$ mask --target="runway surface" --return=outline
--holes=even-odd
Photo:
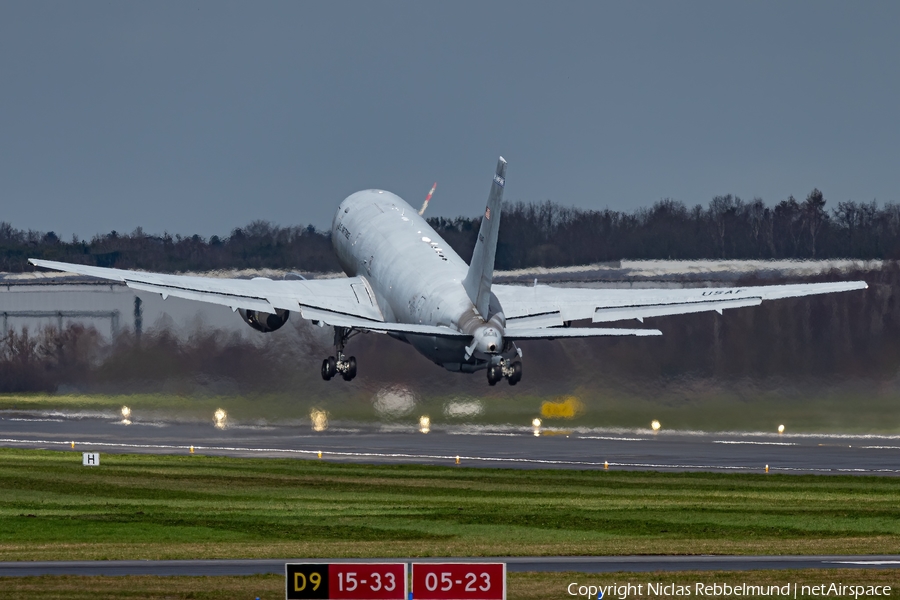
[[[423,435],[412,425],[337,424],[325,431],[315,433],[307,426],[231,426],[219,430],[212,423],[156,422],[126,424],[112,416],[95,413],[32,413],[0,411],[0,446],[24,448],[67,449],[81,452],[187,454],[192,450],[198,454],[249,457],[288,457],[318,459],[348,462],[456,465],[481,467],[661,470],[766,473],[795,473],[900,475],[900,436],[815,435],[720,432],[627,431],[594,429],[538,429],[508,426],[464,426],[435,430]]]
[[[0,577],[55,575],[114,576],[131,575],[180,576],[212,576],[268,574],[284,574],[285,563],[332,562],[506,562],[508,572],[548,572],[571,571],[589,573],[631,572],[716,571],[855,568],[876,569],[900,569],[900,555],[878,556],[630,556],[608,557],[497,557],[475,558],[438,558],[320,559],[202,560],[127,561],[0,562]]]

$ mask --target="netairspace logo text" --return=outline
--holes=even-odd
[[[631,597],[639,598],[647,595],[679,597],[758,597],[765,596],[791,598],[806,597],[862,598],[891,597],[892,586],[831,583],[813,585],[790,583],[779,585],[753,585],[749,584],[707,583],[682,584],[655,582],[643,584],[631,584],[587,585],[574,582],[567,586],[568,595],[604,600],[626,600]]]

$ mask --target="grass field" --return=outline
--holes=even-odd
[[[81,453],[2,449],[0,453],[0,560],[401,556],[758,553],[900,553],[900,478],[541,470],[530,471],[398,465],[388,466],[355,465],[293,459],[243,459],[197,456],[101,455],[101,467],[81,467]]]
[[[241,395],[139,394],[128,395],[0,394],[0,410],[37,412],[100,413],[115,419],[124,404],[132,408],[134,421],[172,420],[211,421],[218,407],[227,410],[230,422],[287,424],[303,428],[309,428],[311,410],[326,410],[332,421],[371,423],[389,422],[406,423],[413,429],[421,415],[429,415],[434,428],[465,424],[529,426],[534,417],[543,417],[547,426],[647,429],[654,418],[662,422],[664,429],[683,430],[775,432],[779,424],[785,424],[788,433],[899,434],[900,425],[896,410],[900,397],[894,386],[869,384],[834,386],[826,390],[809,390],[804,387],[768,389],[686,381],[648,390],[640,387],[630,391],[574,389],[560,396],[549,396],[517,389],[515,396],[494,388],[477,395],[436,393],[411,387],[402,389],[416,401],[406,414],[388,415],[376,411],[374,398],[387,388],[357,386],[331,395],[286,394],[282,393]],[[575,397],[580,411],[572,418],[554,418],[542,414],[542,404]],[[479,407],[477,414],[455,414],[450,409],[456,403]]]
[[[895,595],[900,579],[900,570],[864,570],[835,569],[735,572],[695,572],[636,574],[588,574],[572,572],[552,573],[508,573],[507,600],[547,600],[579,597],[569,595],[566,588],[573,583],[590,586],[641,585],[640,594],[631,593],[628,598],[671,598],[675,595],[648,593],[648,584],[689,586],[694,596],[697,582],[706,585],[720,584],[758,586],[781,586],[798,584],[797,598],[820,598],[824,596],[801,593],[804,585],[815,586],[839,583],[846,585],[892,586],[891,595]],[[73,576],[16,578],[0,578],[4,598],[14,599],[69,600],[109,600],[113,599],[170,600],[255,600],[284,599],[284,575],[267,575],[242,577],[160,577],[140,576],[118,577],[77,577]],[[607,594],[607,598],[618,597]]]

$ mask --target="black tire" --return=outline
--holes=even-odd
[[[322,375],[323,379],[327,381],[334,377],[337,371],[336,366],[336,361],[334,357],[329,357],[323,361],[322,368]]]
[[[502,368],[498,365],[490,365],[487,370],[487,377],[489,385],[494,386],[502,377]]]
[[[351,357],[347,359],[348,367],[346,371],[342,373],[342,376],[345,381],[350,381],[355,378],[356,374],[356,361],[355,357]]]
[[[521,362],[516,362],[512,364],[513,373],[509,376],[508,381],[509,385],[515,385],[521,380],[522,376],[522,366]]]

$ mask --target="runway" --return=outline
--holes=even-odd
[[[855,568],[874,569],[900,569],[900,555],[866,556],[699,556],[527,557],[431,558],[324,559],[295,558],[291,559],[128,561],[59,561],[37,562],[0,562],[0,577],[57,575],[108,576],[141,575],[168,576],[213,576],[269,574],[285,574],[285,563],[330,562],[506,562],[508,572],[553,572],[570,571],[586,573],[637,572],[716,571]]]
[[[72,450],[79,452],[186,454],[191,453],[224,456],[320,459],[346,462],[397,463],[515,468],[615,469],[641,470],[886,475],[900,475],[900,436],[815,435],[724,432],[632,431],[593,429],[537,429],[509,426],[457,426],[420,433],[414,425],[335,424],[324,432],[313,432],[309,427],[232,425],[219,429],[211,423],[170,422],[163,421],[124,423],[121,419],[99,413],[33,413],[2,411],[0,415],[0,447]]]

